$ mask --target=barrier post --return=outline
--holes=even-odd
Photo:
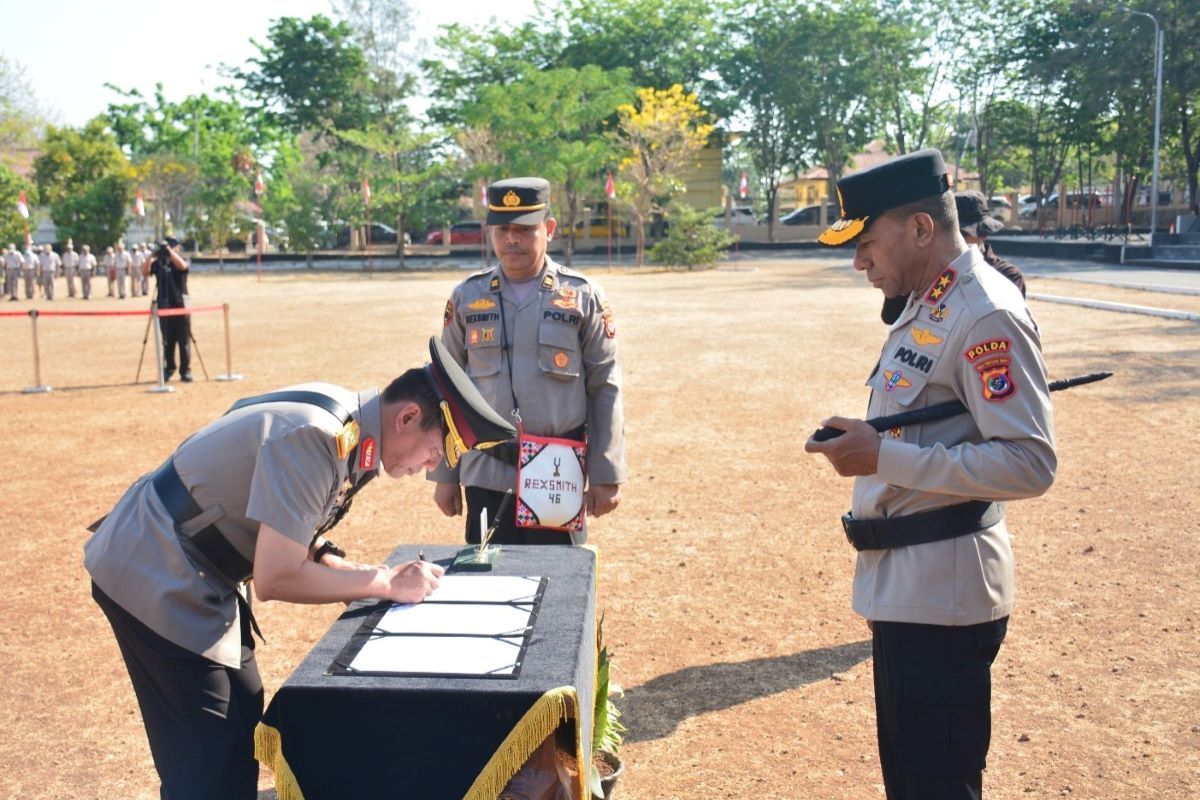
[[[237,381],[243,379],[243,375],[233,373],[231,365],[231,340],[229,318],[229,303],[223,304],[224,331],[226,363],[227,368],[226,373],[216,376],[216,381]]]
[[[52,391],[52,387],[43,384],[40,369],[40,353],[37,322],[39,313],[37,309],[32,309],[28,312],[30,317],[32,326],[32,340],[34,361],[35,377],[36,386],[24,388],[24,393],[47,393]]]
[[[166,385],[164,379],[164,372],[163,349],[157,304],[151,308],[152,326],[154,330],[155,338],[156,361],[158,376],[158,382],[156,386],[147,389],[147,393],[169,393],[174,391],[174,387]]]

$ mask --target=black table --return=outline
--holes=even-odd
[[[579,796],[583,797],[590,747],[595,671],[595,554],[587,548],[570,546],[504,546],[491,575],[542,576],[547,579],[517,677],[501,678],[342,674],[347,646],[363,637],[359,629],[388,604],[358,602],[350,606],[275,694],[256,733],[256,757],[273,769],[280,800],[338,800],[379,795],[430,800],[495,800],[506,783],[542,742],[564,722],[573,727],[580,766]],[[424,546],[428,558],[449,568],[458,546]],[[418,546],[400,546],[387,558],[390,565],[417,558]]]

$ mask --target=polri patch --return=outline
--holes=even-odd
[[[364,439],[360,448],[359,466],[360,470],[370,470],[375,468],[377,451],[375,438],[369,436]]]
[[[360,427],[358,421],[354,420],[350,420],[343,427],[335,437],[339,459],[346,459],[358,443],[360,434]]]

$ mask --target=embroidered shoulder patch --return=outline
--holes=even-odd
[[[376,460],[376,440],[372,437],[368,436],[363,441],[360,449],[359,466],[360,470],[372,470],[375,466]]]
[[[957,276],[956,270],[948,267],[936,278],[924,299],[925,304],[937,306],[952,288]]]
[[[360,429],[358,421],[354,420],[349,420],[335,437],[337,446],[339,459],[346,459],[349,454],[358,443],[360,434]]]
[[[497,303],[493,300],[489,298],[479,298],[469,303],[466,307],[472,310],[479,311],[492,309],[496,307]]]
[[[990,402],[1002,402],[1015,394],[1017,388],[1010,371],[1008,359],[999,359],[989,365],[983,366],[978,370],[982,383],[982,392],[984,399]]]
[[[454,309],[452,301],[448,300],[445,307],[443,322],[444,327],[448,326],[454,314]]]
[[[1011,340],[1004,338],[995,338],[976,343],[969,347],[964,353],[965,358],[970,362],[974,363],[985,356],[994,355],[1008,355],[1011,349]]]
[[[914,327],[911,330],[911,335],[915,343],[922,346],[939,344],[944,340],[932,333],[930,329]]]

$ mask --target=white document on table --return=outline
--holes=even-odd
[[[517,667],[523,641],[521,637],[509,638],[434,636],[407,635],[403,636],[384,636],[367,641],[349,665],[352,670],[363,672],[403,673],[447,675],[512,675]]]
[[[540,585],[541,577],[463,575],[451,575],[441,577],[439,586],[426,598],[425,603],[454,602],[499,603],[532,603]]]
[[[393,634],[456,634],[464,636],[522,636],[529,625],[533,605],[482,604],[460,603],[433,603],[427,602],[415,605],[399,605],[391,607],[375,626],[377,631]]]

